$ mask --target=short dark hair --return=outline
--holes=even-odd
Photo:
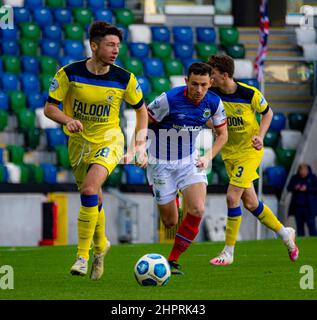
[[[189,68],[188,71],[187,78],[188,76],[188,79],[191,74],[200,75],[204,75],[209,74],[207,75],[211,76],[211,68],[207,63],[199,62],[194,62],[196,63],[192,63]]]
[[[212,55],[214,56],[210,56],[207,63],[213,68],[218,69],[220,73],[227,73],[230,78],[232,78],[234,73],[234,61],[230,56],[226,55]]]
[[[121,42],[123,37],[122,30],[118,28],[115,26],[103,21],[96,21],[91,24],[89,31],[89,38],[90,42],[94,42],[99,43],[104,36],[110,35],[114,35],[119,37],[119,38]]]

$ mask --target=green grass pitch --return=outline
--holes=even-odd
[[[234,265],[223,267],[210,266],[209,260],[222,249],[223,243],[218,242],[210,243],[194,243],[179,261],[183,265],[184,276],[173,276],[168,284],[163,287],[140,287],[134,278],[133,269],[136,262],[143,254],[156,252],[168,256],[171,245],[161,244],[113,245],[110,250],[105,260],[105,273],[101,281],[92,281],[87,277],[70,276],[69,270],[74,261],[76,246],[7,248],[0,248],[0,267],[4,265],[11,265],[14,269],[14,290],[0,290],[0,299],[30,299],[43,300],[59,299],[124,300],[181,300],[266,299],[317,299],[317,238],[298,238],[297,243],[300,250],[300,256],[298,261],[294,263],[289,260],[286,249],[280,240],[242,241],[237,244]],[[314,269],[314,290],[302,290],[299,285],[301,277],[300,268],[304,265],[311,265]]]

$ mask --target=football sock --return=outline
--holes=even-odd
[[[78,218],[78,247],[77,256],[84,257],[88,262],[89,258],[89,251],[94,232],[98,218],[98,194],[94,195],[81,195],[81,205]]]
[[[194,216],[189,213],[188,212],[179,228],[176,234],[173,247],[168,258],[169,261],[177,261],[182,253],[187,250],[191,243],[195,238],[199,231],[199,226],[201,219],[201,217]]]
[[[102,207],[102,203],[98,208],[99,211],[98,218],[93,237],[94,247],[94,251],[96,254],[100,254],[104,251],[106,247],[107,239],[105,233],[105,215],[103,205]]]
[[[260,222],[270,229],[277,233],[283,226],[281,223],[274,214],[269,207],[268,207],[260,201],[259,202],[258,208],[253,211],[252,214],[260,220]]]
[[[228,208],[228,214],[226,228],[226,232],[225,245],[233,247],[235,245],[238,235],[241,222],[242,218],[242,211],[240,206],[238,207],[232,208]]]

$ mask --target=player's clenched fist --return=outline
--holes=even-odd
[[[82,123],[78,120],[73,119],[69,121],[68,121],[66,125],[67,130],[71,133],[75,133],[84,131],[83,130],[83,126]]]
[[[253,147],[257,150],[261,150],[263,146],[263,141],[262,137],[258,136],[254,136],[252,139]]]

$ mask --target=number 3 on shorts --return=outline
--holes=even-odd
[[[101,156],[105,158],[107,158],[109,154],[110,150],[110,148],[106,147],[104,148],[103,148],[97,151],[96,155],[94,156],[96,157]]]
[[[240,178],[242,175],[244,168],[245,167],[239,166],[238,169],[238,174],[237,172],[236,177]]]

